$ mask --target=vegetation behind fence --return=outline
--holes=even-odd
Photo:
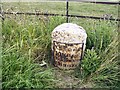
[[[113,18],[115,17],[111,14],[106,14],[106,13],[100,17],[96,16],[82,15],[69,14],[69,11],[71,10],[69,10],[71,6],[70,5],[68,1],[66,1],[66,14],[59,14],[51,13],[41,12],[38,10],[37,12],[37,10],[34,12],[23,12],[15,11],[17,12],[12,11],[14,12],[8,12],[10,11],[7,12],[3,10],[2,11],[2,6],[1,8],[1,13],[0,11],[1,15],[1,16],[4,20],[4,14],[16,14],[14,15],[18,14],[33,15],[38,15],[53,16],[66,16],[67,18],[66,17],[68,23],[68,17],[71,17],[84,18],[99,19],[109,20],[113,20],[120,21],[120,19],[118,18]],[[81,2],[88,3],[96,3],[92,5],[99,4],[112,4],[118,6],[119,6],[119,2],[100,2],[86,1],[80,0]],[[117,13],[118,12],[119,13],[117,10],[116,15]],[[49,3],[48,1],[47,3]]]

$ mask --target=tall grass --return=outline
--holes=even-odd
[[[40,20],[37,18],[36,17],[31,20],[30,22],[27,16],[24,16],[23,21],[25,22],[17,21],[18,18],[17,17],[15,21],[14,18],[6,19],[5,20],[3,24],[3,29],[2,33],[3,43],[2,47],[3,47],[2,57],[3,61],[3,70],[2,77],[3,75],[2,82],[3,88],[50,88],[54,87],[54,75],[49,67],[48,68],[44,68],[40,67],[40,63],[43,61],[47,61],[47,63],[50,59],[50,52],[51,34],[50,34],[54,27],[63,22],[61,18],[61,20],[57,18],[51,18],[51,22],[47,22]],[[37,62],[39,63],[34,63]]]
[[[0,90],[2,88],[1,84],[2,86],[2,32],[1,34],[2,30],[1,32],[2,28],[2,19],[0,19]]]
[[[118,21],[117,23],[117,21],[113,21],[99,20],[84,19],[80,19],[76,18],[77,19],[71,19],[71,22],[76,23],[81,26],[85,28],[83,29],[85,29],[88,36],[87,38],[86,49],[90,49],[94,48],[94,49],[97,53],[101,53],[102,50],[106,50],[105,49],[111,42],[113,40],[114,34],[117,30]]]
[[[117,39],[111,43],[109,47],[107,47],[103,54],[101,56],[102,61],[98,69],[93,73],[89,76],[88,81],[94,81],[96,85],[96,87],[111,88],[109,87],[114,88],[118,88],[119,79],[120,71],[119,73],[118,61],[119,63],[118,54],[119,56],[118,49],[118,41],[116,41]]]
[[[54,28],[60,24],[65,22],[65,18],[63,17],[48,17],[40,16],[42,17],[36,16],[28,16],[22,15],[24,16],[17,16],[17,18],[12,18],[12,16],[8,19],[6,18],[3,24],[3,29],[2,33],[3,43],[2,47],[3,47],[2,57],[3,61],[3,87],[6,88],[12,87],[13,88],[20,88],[24,87],[31,88],[44,88],[53,87],[54,76],[54,72],[52,72],[49,68],[51,68],[49,64],[51,60],[51,33]],[[74,73],[76,77],[83,81],[78,85],[80,86],[84,86],[88,87],[87,84],[92,83],[91,87],[104,87],[113,88],[118,86],[118,78],[120,71],[119,73],[118,66],[118,53],[117,51],[118,47],[117,32],[117,22],[113,21],[96,20],[86,19],[74,19],[70,18],[70,22],[75,23],[76,23],[81,26],[85,29],[88,36],[86,45],[86,49],[84,55],[84,57],[81,63],[81,66],[76,69]],[[39,64],[43,61],[47,62],[48,66],[48,68],[42,68]]]
[[[118,57],[120,54],[118,51],[118,42],[119,42],[116,34],[116,37],[114,39],[105,50],[103,54],[101,56],[102,61],[100,66],[89,78],[90,80],[95,82],[96,84],[97,82],[97,87],[101,87],[112,88],[119,88],[119,86],[118,86],[120,82],[119,78],[120,74],[119,68],[118,64],[119,66],[119,61]]]
[[[12,88],[52,88],[53,86],[53,82],[54,80],[53,75],[50,69],[46,70],[42,69],[39,64],[34,64],[32,60],[28,60],[24,55],[25,54],[21,55],[20,53],[16,48],[16,46],[15,45],[10,48],[4,51],[2,52],[4,52],[2,57],[3,59],[3,69],[2,76],[3,74],[2,81],[3,81],[2,85],[3,89]]]
[[[118,65],[119,60],[118,57],[119,53],[118,52],[118,36],[117,27],[118,23],[114,21],[115,22],[105,21],[99,21],[99,23],[96,21],[94,21],[90,23],[89,22],[88,20],[87,25],[88,27],[85,27],[83,23],[79,23],[82,24],[86,30],[86,31],[88,35],[87,41],[87,45],[84,58],[83,59],[81,62],[80,67],[77,68],[75,72],[75,76],[81,78],[83,82],[79,83],[83,85],[83,86],[85,85],[86,87],[90,87],[89,85],[93,86],[91,87],[104,88],[118,88],[119,84],[119,80],[118,78],[120,74],[119,68]],[[89,24],[90,26],[88,26]],[[92,84],[94,85],[91,85]]]

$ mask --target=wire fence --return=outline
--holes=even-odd
[[[83,2],[90,3],[103,4],[113,4],[111,5],[116,4],[120,4],[120,2],[112,2],[100,1],[94,0],[96,1],[90,0],[68,0],[70,1]],[[66,1],[64,0],[59,0],[62,1]]]
[[[98,19],[107,20],[109,20],[120,21],[120,19],[118,18],[113,18],[110,16],[106,14],[106,16],[104,17],[91,16],[87,16],[83,15],[84,16],[80,15],[75,15],[69,14],[69,4],[69,0],[66,0],[66,14],[61,14],[47,13],[31,12],[6,12],[1,9],[0,13],[0,17],[4,20],[4,15],[7,14],[13,14],[17,15],[15,14],[22,15],[20,14],[29,15],[38,15],[51,16],[66,16],[66,22],[69,22],[69,19],[68,21],[69,17],[71,17],[84,18]],[[120,2],[101,2],[89,1],[79,0],[75,0],[76,1],[87,3],[92,3],[101,4],[105,4],[110,5],[108,4],[116,5],[120,5]],[[74,0],[70,0],[70,1],[74,1]],[[119,15],[119,12],[118,13]]]

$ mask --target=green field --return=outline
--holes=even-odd
[[[37,11],[43,13],[41,12],[54,13],[60,14],[64,14],[66,13],[65,9],[66,11],[66,3],[64,2],[41,2],[35,3],[31,2],[23,3],[15,2],[13,3],[3,3],[3,9],[4,11],[23,12],[33,12]],[[110,5],[94,4],[85,3],[77,2],[70,2],[69,5],[69,14],[79,15],[92,16],[99,16],[101,17],[106,14],[111,15],[112,13],[113,18],[117,18],[118,16],[118,5]]]
[[[85,29],[88,36],[86,45],[86,49],[84,55],[84,57],[80,65],[74,70],[66,71],[68,70],[60,70],[59,68],[55,67],[51,64],[51,33],[55,27],[61,24],[66,22],[66,17],[56,16],[57,17],[47,16],[39,16],[17,15],[4,15],[5,19],[2,23],[2,64],[3,62],[2,69],[2,85],[3,89],[14,88],[38,88],[42,89],[49,88],[100,88],[119,89],[119,85],[120,83],[119,79],[120,73],[118,65],[118,54],[119,56],[118,47],[118,22],[116,21],[104,20],[100,20],[75,18],[69,18],[69,22],[77,24],[81,26]],[[22,3],[18,2],[19,3],[2,3],[4,11],[13,12],[35,12],[35,9],[41,12],[56,13],[65,14],[65,2],[44,2],[34,3],[30,2],[26,3]],[[102,16],[105,14],[112,14],[113,18],[117,18],[118,6],[112,5],[108,5],[94,4],[84,3],[70,2],[70,14],[84,15],[97,16]],[[46,67],[42,67],[41,64],[43,61],[46,63]]]
[[[29,1],[28,0],[19,0],[20,2],[40,2],[43,1],[43,0],[29,0]],[[118,0],[86,0],[86,1],[107,1],[107,2],[118,2]],[[18,2],[18,0],[1,0],[2,2]],[[61,0],[44,0],[44,1],[61,1]],[[71,1],[71,0],[68,1]],[[63,0],[62,0],[63,1]]]

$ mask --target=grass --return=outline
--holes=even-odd
[[[77,68],[73,74],[78,78],[82,78],[80,79],[84,81],[82,81],[76,86],[78,87],[81,85],[88,88],[90,87],[90,88],[94,87],[95,88],[112,88],[119,87],[119,81],[118,78],[120,74],[119,75],[118,62],[119,62],[118,55],[119,55],[118,50],[118,41],[117,24],[118,26],[117,22],[113,22],[97,20],[90,20],[90,22],[88,18],[87,20],[83,19],[85,20],[79,20],[83,22],[78,22],[78,24],[84,27],[86,31],[88,36],[86,46],[87,46],[86,49],[84,57],[81,63],[81,66]],[[116,85],[117,83],[118,85]]]
[[[24,18],[25,22],[17,22],[14,18],[10,19],[5,19],[4,23],[3,24],[3,32],[2,30],[3,36],[3,50],[2,54],[3,64],[3,76],[2,80],[3,82],[2,84],[3,88],[23,88],[21,87],[30,88],[52,88],[53,83],[54,79],[54,75],[49,68],[49,67],[45,69],[45,68],[40,67],[41,60],[42,61],[50,61],[47,59],[51,56],[50,55],[48,56],[49,53],[51,40],[49,39],[51,38],[50,33],[53,29],[55,27],[51,27],[52,25],[57,26],[59,23],[62,23],[60,19],[60,22],[55,18],[52,18],[53,22],[53,23],[48,22],[48,26],[46,26],[46,25],[42,20],[37,22],[34,22],[34,19],[38,20],[35,18],[37,17],[33,18],[33,22],[28,21],[29,20],[29,16],[25,16]],[[29,22],[29,24],[27,25],[23,23],[27,23]],[[36,62],[40,63],[38,64],[34,63]],[[25,20],[26,19],[28,20]],[[55,19],[57,20],[54,20]],[[41,58],[38,58],[39,57]]]
[[[78,71],[76,68],[77,71],[75,72],[76,74],[75,76],[82,78],[83,82],[81,84],[89,83],[88,84],[92,82],[92,84],[94,83],[93,87],[96,88],[104,88],[119,89],[119,78],[120,74],[118,66],[119,62],[118,55],[119,57],[118,48],[118,42],[117,33],[116,35],[110,44],[106,48],[103,52],[104,53],[96,55],[95,51],[93,49],[91,50],[87,50],[81,65],[82,69],[80,69],[82,71]]]
[[[76,68],[73,72],[74,73],[68,73],[65,71],[61,71],[57,69],[50,64],[51,62],[51,33],[54,28],[59,25],[65,22],[65,17],[49,17],[41,16],[13,15],[6,15],[7,18],[4,21],[2,28],[2,58],[3,62],[2,73],[2,79],[3,83],[2,84],[4,89],[9,88],[23,88],[21,87],[30,88],[51,88],[58,87],[56,88],[67,87],[78,88],[82,87],[89,88],[109,88],[113,89],[119,87],[119,81],[118,76],[119,78],[120,73],[118,69],[118,42],[119,44],[117,37],[118,33],[117,32],[118,26],[117,28],[118,22],[116,21],[112,21],[87,19],[69,18],[69,22],[75,23],[81,26],[85,29],[88,36],[86,45],[86,49],[84,55],[84,57],[81,63],[81,66]],[[18,3],[13,3],[13,7],[18,4],[19,9],[17,10],[27,9],[27,6],[24,6],[25,3],[20,4]],[[42,62],[42,61],[46,62],[48,66],[44,67],[39,66]],[[75,11],[75,3],[73,3],[73,8],[70,9]],[[114,14],[113,9],[112,9],[108,11],[112,14]],[[62,5],[64,4],[57,3],[57,5]],[[73,82],[77,83],[75,84],[77,85],[72,85]],[[84,3],[82,7],[86,7],[88,9],[85,5]],[[43,6],[40,7],[45,8],[47,5]],[[4,5],[4,10],[6,10],[7,6],[5,7]],[[116,6],[111,6],[116,8],[113,8],[117,10]],[[62,81],[57,79],[62,79],[60,78],[64,79]],[[20,8],[19,5],[24,5]],[[62,86],[59,86],[60,83],[62,83]],[[29,10],[34,10],[34,8],[32,8]],[[4,3],[5,6],[8,3]],[[77,78],[77,81],[73,80]],[[37,8],[40,3],[36,6]],[[66,78],[69,80],[64,80]],[[55,8],[56,6],[55,7],[51,9],[51,10]],[[80,8],[76,6],[77,7],[76,9]],[[106,8],[110,8],[108,7],[106,6]],[[59,8],[56,10],[60,10]],[[97,5],[94,6],[97,7]],[[90,10],[92,9],[91,7]],[[34,7],[34,3],[33,6]]]
[[[110,88],[115,88],[115,87],[119,88],[120,87],[116,85],[119,83],[119,79],[118,78],[120,74],[118,66],[118,59],[119,61],[118,56],[119,56],[118,47],[118,39],[116,34],[116,37],[114,39],[106,49],[102,55],[101,60],[102,58],[102,61],[100,67],[95,71],[96,72],[92,74],[89,78],[96,82],[97,82],[97,83],[99,86],[100,88],[101,86],[104,87],[108,88],[112,87]]]
[[[18,2],[18,0],[1,0],[2,2]],[[29,2],[41,2],[42,0],[29,0]],[[106,0],[107,2],[117,2],[118,0]],[[44,0],[44,1],[61,1],[61,0]],[[19,0],[20,2],[23,2],[24,1],[24,2],[28,2],[27,0]],[[104,0],[95,0],[95,1],[104,1]],[[92,1],[92,0],[89,0],[89,1]],[[63,0],[62,0],[63,1]]]
[[[1,34],[2,30],[1,32],[2,28],[2,23],[1,22],[2,20],[0,18],[0,89],[2,86],[1,87],[2,81],[2,32]]]
[[[29,60],[24,56],[20,55],[19,51],[14,51],[15,49],[14,44],[14,46],[10,48],[13,50],[7,50],[6,52],[2,51],[4,52],[3,59],[3,71],[2,86],[4,89],[7,88],[24,88],[22,87],[27,88],[53,88],[52,81],[53,83],[53,78],[52,74],[53,75],[50,69],[46,70],[42,70],[40,66],[38,64],[34,64],[31,60]],[[7,53],[9,54],[6,54]]]
[[[16,2],[12,3],[14,2],[10,3],[11,2],[7,3],[3,3],[3,9],[4,11],[8,11],[19,12],[17,11],[24,12],[35,12],[35,10],[36,10],[40,12],[55,13],[60,14],[64,14],[66,13],[65,9],[66,11],[66,3],[64,2],[37,2],[39,3],[28,2],[24,3],[26,2],[19,3],[18,1],[18,3]],[[75,2],[70,2],[69,5],[69,14],[82,15],[93,16],[97,16],[104,17],[102,16],[106,14],[111,15],[111,13],[113,18],[117,18],[118,16],[117,11],[118,13],[118,5],[114,5],[98,4],[87,3]]]

